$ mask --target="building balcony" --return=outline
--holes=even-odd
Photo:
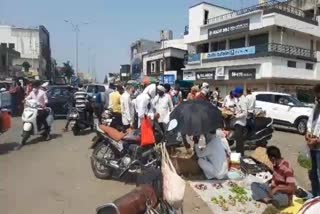
[[[261,10],[263,11],[263,14],[275,13],[279,13],[299,20],[307,22],[311,24],[318,25],[318,22],[314,19],[306,16],[305,12],[302,10],[298,8],[289,5],[288,3],[284,2],[280,2],[276,0],[271,0],[264,3],[255,5],[250,7],[231,12],[226,14],[211,18],[205,21],[205,25],[209,25],[214,24],[228,20],[243,15],[256,11]]]
[[[228,60],[243,59],[262,57],[275,56],[296,59],[304,60],[309,61],[316,62],[317,60],[316,52],[312,50],[288,45],[284,45],[275,43],[264,44],[260,45],[247,47],[232,49],[223,50],[205,53],[191,54],[186,56],[186,65],[192,65],[211,62]]]

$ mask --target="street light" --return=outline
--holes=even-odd
[[[78,65],[79,43],[79,34],[80,30],[79,26],[82,25],[86,25],[90,23],[84,22],[83,22],[79,24],[75,24],[72,22],[68,20],[64,20],[65,22],[70,24],[72,26],[74,33],[75,31],[76,37],[76,73],[78,76],[78,72],[79,70]]]

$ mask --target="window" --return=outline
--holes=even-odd
[[[208,10],[204,10],[204,24],[207,24],[209,16],[209,11]]]
[[[270,94],[260,94],[256,96],[256,100],[258,101],[267,102],[272,102],[272,95]]]
[[[306,69],[311,70],[313,70],[313,64],[311,63],[306,63]]]
[[[6,59],[6,55],[1,55],[1,64],[2,66],[6,66],[6,62],[7,64],[6,60],[7,61]]]
[[[211,43],[211,50],[209,51],[213,52],[216,51],[225,50],[226,48],[226,42],[225,40],[223,41],[215,42]]]
[[[275,95],[275,103],[278,104],[282,105],[299,106],[304,106],[304,104],[300,102],[297,98],[291,96],[281,95]]]
[[[292,68],[296,68],[296,62],[294,61],[288,61],[287,66]]]
[[[245,47],[245,38],[240,38],[238,39],[230,40],[230,49],[240,48]]]
[[[208,53],[209,51],[209,43],[204,43],[206,44],[201,44],[197,46],[197,53]]]
[[[2,43],[0,44],[2,48],[7,48],[7,44],[6,43]]]
[[[264,33],[266,34],[262,34],[251,36],[249,38],[249,46],[254,46],[259,45],[268,44],[268,33]]]
[[[100,85],[93,85],[88,85],[87,90],[88,93],[94,93],[95,89],[96,86],[98,87],[98,91],[101,92],[105,92],[105,87]]]
[[[160,60],[160,72],[163,72],[164,70],[164,60]]]
[[[15,49],[15,44],[13,43],[9,43],[9,49]]]
[[[156,62],[151,62],[151,73],[156,73]]]

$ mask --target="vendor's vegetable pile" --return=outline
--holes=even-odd
[[[248,194],[246,190],[242,187],[235,183],[230,181],[229,183],[228,181],[228,186],[230,187],[230,191],[232,192],[227,199],[222,196],[221,195],[217,197],[213,197],[211,200],[213,203],[221,207],[222,210],[227,211],[229,210],[229,205],[232,206],[236,206],[237,204],[238,203],[243,204],[249,201],[253,201],[252,200],[251,198],[247,196]],[[256,204],[258,203],[255,204],[257,208],[260,208],[260,204]]]

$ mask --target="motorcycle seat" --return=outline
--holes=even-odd
[[[103,125],[99,125],[99,128],[112,139],[116,141],[119,141],[123,139],[126,134],[126,133],[121,132],[116,129],[109,126]]]

